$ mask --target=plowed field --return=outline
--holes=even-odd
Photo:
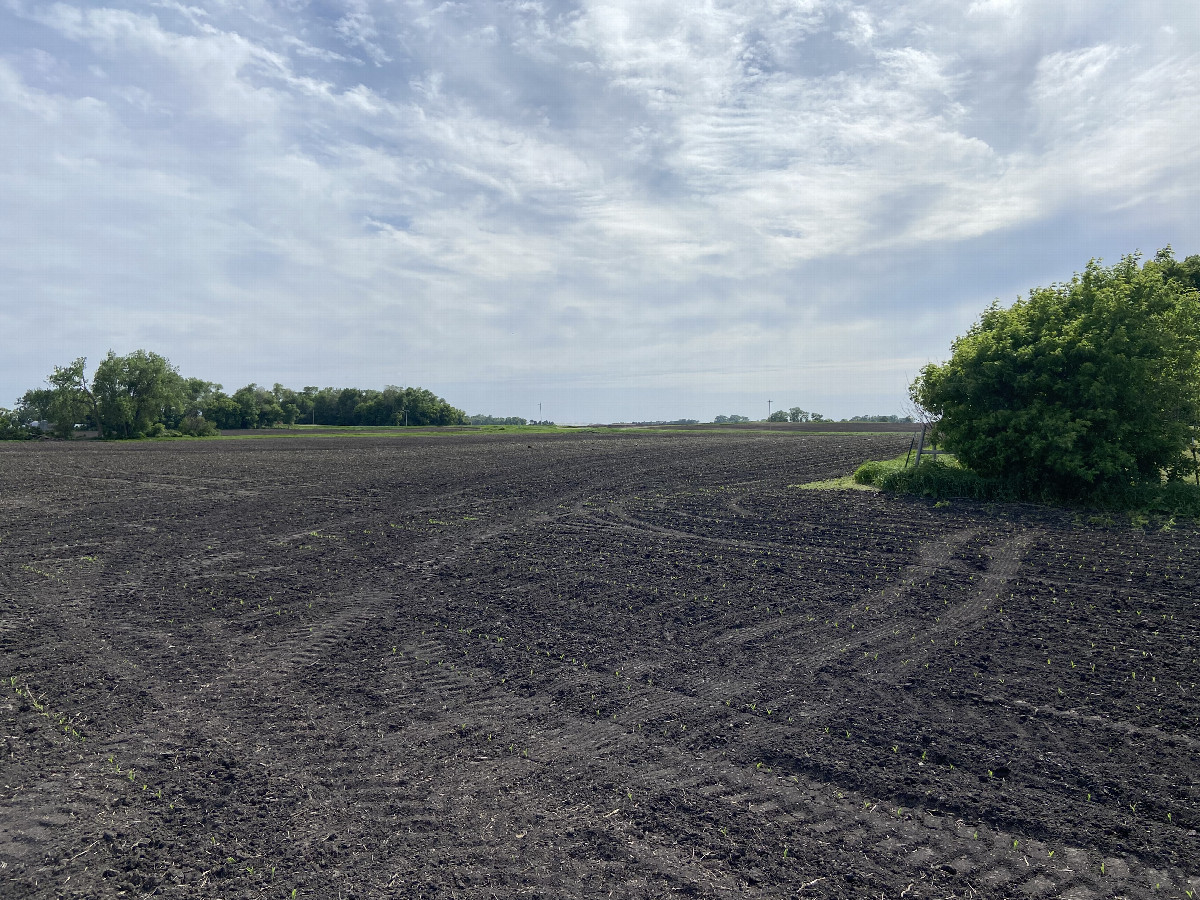
[[[892,499],[876,493],[807,491],[794,488],[906,450],[910,436],[729,433],[274,438],[190,443],[0,445],[0,896],[7,898],[742,897],[1186,897],[1200,894],[1200,739],[1197,530],[1102,523],[1071,511]]]

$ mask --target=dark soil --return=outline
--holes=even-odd
[[[1200,536],[1192,526],[1136,528],[1062,510],[956,503],[943,507],[866,492],[807,491],[792,487],[905,451],[910,434],[824,435],[728,431],[695,433],[281,438],[213,442],[0,444],[0,781],[0,898],[662,897],[1182,897],[1200,894],[1197,576]]]

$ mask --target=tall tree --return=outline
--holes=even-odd
[[[186,384],[166,358],[155,353],[139,350],[122,357],[111,351],[97,368],[93,383],[93,394],[97,401],[100,422],[115,436],[130,438],[146,436],[156,424],[161,431],[165,420],[173,416],[181,418],[186,402]]]

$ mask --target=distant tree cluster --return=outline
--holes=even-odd
[[[685,419],[667,420],[653,420],[627,423],[636,426],[682,425],[694,425],[699,424],[699,420],[693,419]]]
[[[466,423],[474,426],[495,425],[524,425],[528,424],[527,420],[521,417],[499,417],[490,415],[478,414],[466,416]]]
[[[37,436],[40,432],[32,425],[30,419],[19,410],[10,410],[6,408],[0,408],[0,440],[16,440],[29,439]]]
[[[382,390],[307,386],[297,392],[277,383],[269,390],[252,383],[236,391],[229,397],[224,396],[217,384],[214,399],[204,414],[219,428],[227,429],[267,427],[279,424],[305,424],[335,426],[384,426],[457,425],[466,423],[465,414],[424,388],[387,386]]]
[[[139,349],[126,357],[110,352],[88,380],[83,357],[53,371],[45,387],[27,391],[14,411],[0,410],[0,438],[26,437],[36,433],[31,423],[49,423],[54,433],[67,438],[80,426],[97,431],[101,438],[127,439],[157,436],[170,433],[200,436],[215,434],[218,429],[248,429],[303,423],[322,425],[452,425],[465,423],[465,414],[424,388],[389,386],[382,391],[356,388],[306,387],[298,393],[277,383],[269,390],[252,383],[227,395],[220,384],[181,376],[165,357]]]
[[[914,423],[913,417],[909,416],[900,417],[895,415],[866,415],[862,416],[854,416],[842,421],[849,422],[882,423]]]
[[[809,412],[797,407],[793,407],[787,410],[780,409],[775,411],[770,414],[767,420],[769,422],[790,422],[795,423],[832,421],[827,419],[822,414]]]
[[[795,423],[832,421],[817,413],[811,413],[798,407],[793,407],[788,410],[776,410],[769,415],[766,421],[771,422],[790,422]],[[715,424],[736,423],[742,423],[752,421],[749,417],[738,415],[718,415],[713,420]]]

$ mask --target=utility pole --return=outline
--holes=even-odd
[[[772,400],[768,399],[768,421],[770,420],[771,410]]]

